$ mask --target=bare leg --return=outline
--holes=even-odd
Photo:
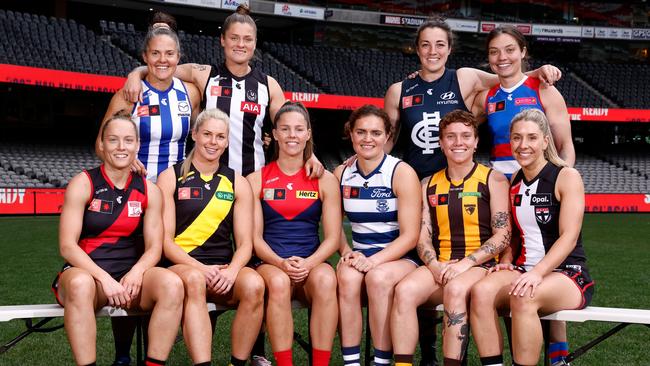
[[[245,360],[249,357],[251,350],[260,331],[263,317],[263,308],[265,287],[263,278],[254,270],[245,266],[240,271],[236,279],[233,291],[233,300],[238,303],[237,311],[233,320],[231,332],[232,344],[232,355],[238,359]]]
[[[488,270],[478,267],[473,267],[447,283],[444,287],[443,293],[444,303],[443,332],[443,353],[445,358],[458,360],[462,360],[466,357],[465,353],[469,340],[469,300],[471,287],[486,276]]]
[[[509,307],[509,297],[508,292],[510,288],[510,283],[521,274],[516,271],[510,271],[502,270],[488,275],[472,287],[471,292],[471,310],[470,321],[474,339],[480,356],[484,357],[501,355],[503,351],[503,337],[499,321],[497,310]]]
[[[339,264],[337,268],[338,291],[339,311],[339,321],[341,328],[340,337],[341,335],[341,343],[343,347],[358,346],[361,342],[363,327],[362,306],[361,308],[362,285],[365,274],[358,271],[352,267],[346,264]]]
[[[266,324],[273,352],[279,352],[291,349],[293,341],[293,330],[294,328],[292,315],[291,298],[292,288],[290,279],[287,274],[277,267],[269,264],[262,264],[257,270],[264,280],[267,290],[268,300],[266,306]]]
[[[366,290],[368,294],[368,307],[370,322],[370,328],[372,336],[374,348],[386,351],[392,350],[390,330],[390,317],[393,301],[393,297],[395,285],[416,268],[415,264],[407,260],[399,260],[385,263],[378,266],[373,269],[366,274]]]
[[[514,359],[517,363],[524,365],[533,365],[537,364],[543,341],[542,330],[538,312],[549,313],[558,311],[577,308],[581,302],[581,294],[576,285],[565,275],[558,273],[549,273],[535,290],[535,296],[531,298],[529,292],[521,296],[510,296],[510,303],[512,314],[512,324]]]
[[[437,305],[442,302],[442,292],[440,287],[436,283],[430,270],[425,266],[421,266],[409,274],[396,285],[394,295],[390,323],[390,327],[393,349],[395,354],[406,354],[410,355],[414,353],[418,339],[418,325],[417,308],[423,304]]]
[[[154,267],[145,271],[143,276],[142,289],[139,306],[142,310],[152,311],[148,329],[148,341],[147,356],[159,360],[166,360],[170,352],[176,337],[182,316],[182,310],[184,294],[183,281],[174,273],[166,269],[158,267]]]
[[[202,272],[188,265],[179,264],[168,268],[178,275],[183,282],[185,293],[183,308],[182,328],[185,342],[188,352],[194,364],[204,362],[210,361],[211,357],[212,339],[212,332],[206,301],[206,282],[205,277]]]
[[[326,263],[321,264],[312,269],[303,287],[305,296],[307,300],[311,305],[310,336],[311,335],[313,348],[320,350],[331,351],[333,342],[335,335],[338,322],[337,283],[336,275],[332,267]]]
[[[64,326],[76,363],[80,365],[86,365],[96,361],[96,326],[95,309],[107,302],[100,285],[87,271],[79,268],[69,268],[61,274],[59,281],[59,297],[64,306]]]

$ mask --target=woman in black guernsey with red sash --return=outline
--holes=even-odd
[[[67,188],[60,221],[59,242],[61,256],[66,260],[66,265],[53,284],[53,290],[59,303],[64,307],[64,324],[76,363],[80,365],[94,365],[96,358],[96,333],[95,310],[107,305],[128,309],[138,309],[151,312],[146,365],[164,365],[175,339],[182,312],[183,286],[180,278],[171,271],[155,266],[161,258],[163,229],[161,217],[162,203],[159,189],[141,176],[131,172],[130,166],[136,158],[139,142],[136,126],[129,116],[116,115],[107,120],[101,129],[99,147],[105,158],[103,165],[79,174],[71,180]]]
[[[577,170],[567,167],[557,154],[546,115],[538,109],[528,109],[514,116],[510,126],[510,142],[513,155],[521,167],[512,180],[510,192],[513,221],[513,232],[510,250],[506,250],[492,273],[473,287],[471,295],[471,327],[483,365],[502,365],[503,341],[496,311],[510,308],[512,319],[513,365],[537,365],[542,344],[542,331],[539,315],[570,309],[581,309],[589,305],[594,289],[593,282],[589,276],[581,236],[581,229],[584,212],[584,189],[581,177]]]

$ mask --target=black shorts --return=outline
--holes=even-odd
[[[594,292],[594,285],[595,283],[591,278],[586,268],[579,265],[573,266],[565,266],[560,268],[556,268],[553,272],[560,273],[568,277],[577,287],[581,294],[582,302],[575,310],[581,310],[588,306],[591,302]],[[525,268],[521,266],[515,266],[515,269],[522,273],[526,272]]]
[[[475,265],[474,267],[479,267],[488,270],[489,270],[497,265],[496,260],[493,258],[484,263]]]
[[[56,300],[59,305],[64,306],[60,300],[58,292],[59,288],[59,282],[61,274],[65,271],[73,267],[71,264],[65,263],[62,268],[57,274],[52,282],[51,289],[54,295]],[[119,282],[129,271],[123,271],[118,273],[109,273],[115,280]]]

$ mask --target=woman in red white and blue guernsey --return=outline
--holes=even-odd
[[[64,307],[64,324],[76,363],[80,365],[94,365],[96,357],[96,333],[95,310],[107,305],[127,309],[138,309],[151,312],[146,365],[163,365],[173,345],[181,318],[183,291],[182,281],[173,272],[155,266],[161,258],[163,229],[161,220],[162,202],[159,189],[141,176],[131,172],[130,167],[134,161],[139,147],[138,135],[135,123],[127,116],[117,115],[105,121],[100,132],[100,149],[104,157],[104,165],[81,173],[71,180],[66,191],[59,229],[59,244],[61,256],[67,261],[63,271],[57,277],[52,286],[58,302]]]
[[[512,118],[521,111],[532,108],[544,111],[550,122],[555,145],[560,156],[569,166],[573,166],[575,162],[575,153],[572,141],[570,121],[565,101],[561,94],[555,87],[544,84],[539,78],[525,75],[523,67],[528,57],[528,50],[525,38],[517,28],[510,26],[502,26],[496,28],[489,33],[486,41],[490,68],[499,78],[499,84],[483,92],[477,97],[473,111],[475,115],[487,115],[487,120],[493,139],[493,143],[490,160],[491,167],[505,174],[508,178],[520,168],[510,150],[509,128]]]
[[[326,171],[319,179],[309,179],[304,166],[307,159],[312,156],[312,145],[311,126],[308,112],[301,103],[286,102],[278,111],[274,120],[273,135],[276,141],[275,160],[247,177],[257,198],[255,206],[255,253],[262,262],[257,268],[258,272],[264,279],[267,288],[266,323],[274,355],[278,366],[292,365],[293,322],[291,301],[292,297],[309,304],[311,308],[310,332],[312,347],[313,366],[328,366],[338,320],[338,308],[336,292],[336,276],[333,268],[325,261],[336,251],[341,230],[341,215],[340,196],[337,181],[333,174]],[[322,224],[323,240],[319,240],[319,224]]]
[[[565,164],[556,152],[548,121],[543,112],[537,109],[527,109],[514,117],[510,127],[510,141],[513,154],[522,168],[514,175],[510,192],[512,213],[514,222],[511,248],[506,250],[494,271],[474,286],[471,293],[471,327],[483,365],[501,365],[503,345],[497,310],[510,309],[512,316],[512,331],[513,361],[515,365],[537,365],[542,344],[542,329],[538,315],[569,309],[582,309],[589,304],[594,291],[593,282],[589,276],[581,236],[582,221],[584,213],[584,188],[579,172]]]

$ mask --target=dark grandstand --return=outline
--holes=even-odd
[[[278,81],[285,91],[382,98],[389,85],[418,68],[412,45],[413,27],[408,29],[300,20],[257,14],[260,36],[254,62]],[[163,6],[157,2],[117,2],[129,12],[92,1],[68,1],[44,2],[37,5],[8,0],[0,11],[0,63],[102,75],[124,76],[133,68],[141,64],[141,42],[151,8]],[[0,133],[0,187],[64,187],[72,176],[82,168],[97,165],[91,145],[110,95],[102,93],[89,93],[3,83],[0,87]],[[532,67],[549,62],[561,68],[564,76],[557,85],[570,107],[650,109],[650,71],[647,44],[632,41],[584,40],[578,43],[560,43],[531,38]],[[595,124],[581,121],[572,127],[578,154],[576,167],[583,173],[588,193],[650,193],[650,131],[646,123],[613,123]],[[378,11],[424,16],[434,13],[457,18],[517,22],[546,22],[550,24],[584,24],[635,27],[647,25],[647,5],[623,2],[606,18],[575,1],[568,15],[550,2],[538,2],[534,5],[518,4],[506,12],[496,13],[493,2],[470,1],[469,9],[443,2],[405,1],[382,2],[381,9],[373,1],[296,1],[302,3],[339,9]],[[184,62],[212,64],[223,62],[222,51],[218,41],[219,25],[228,12],[169,5],[164,10],[177,15]],[[345,111],[313,110],[317,151],[329,169],[341,162],[351,151],[341,137],[341,127],[347,116]],[[484,67],[483,34],[458,33],[460,46],[452,54],[448,67]],[[645,8],[646,20],[638,16]]]

